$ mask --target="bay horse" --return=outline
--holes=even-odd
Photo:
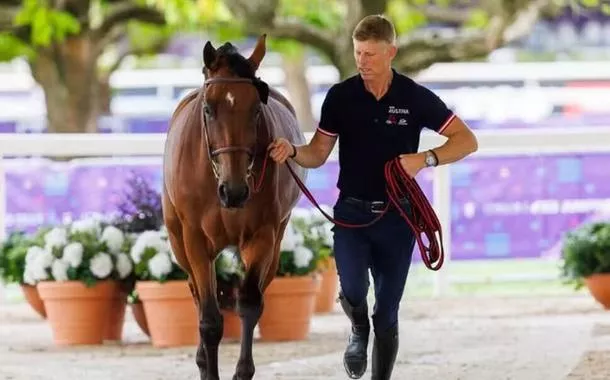
[[[290,168],[285,165],[266,165],[269,145],[276,137],[283,137],[296,144],[305,144],[305,138],[298,125],[294,108],[287,99],[255,75],[266,52],[266,36],[261,34],[249,58],[243,57],[229,41],[216,49],[209,40],[203,48],[203,85],[186,96],[177,106],[171,118],[164,150],[162,203],[164,222],[168,231],[170,243],[178,263],[188,275],[189,286],[198,310],[199,326],[199,343],[195,359],[202,380],[219,380],[218,349],[223,333],[223,320],[216,296],[216,278],[214,261],[221,250],[229,246],[236,246],[245,267],[245,275],[237,293],[237,310],[242,322],[241,348],[233,380],[252,379],[255,369],[252,353],[253,331],[263,311],[263,294],[277,272],[280,244],[291,213],[301,193],[289,170],[294,170],[301,180],[306,180],[307,170],[300,167]]]

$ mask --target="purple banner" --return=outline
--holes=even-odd
[[[452,166],[452,258],[457,260],[491,258],[558,256],[560,247],[562,233],[586,221],[610,217],[610,182],[607,175],[607,167],[610,163],[610,155],[586,154],[582,155],[468,159]],[[161,191],[160,159],[130,159],[118,160],[96,159],[54,163],[46,160],[26,159],[6,160],[7,202],[7,228],[11,231],[19,229],[31,230],[39,225],[73,219],[92,214],[100,214],[105,217],[112,216],[126,188],[126,181],[134,171],[148,179],[155,189]],[[330,162],[323,167],[310,172],[307,184],[319,203],[332,205],[337,198],[336,182],[338,170],[336,162]],[[418,182],[432,202],[432,171],[428,170],[419,175]],[[299,207],[313,207],[307,198],[301,197]],[[415,253],[416,260],[420,260],[419,252]]]

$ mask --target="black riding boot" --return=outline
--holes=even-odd
[[[360,379],[364,374],[367,367],[367,350],[370,330],[370,326],[368,312],[368,308],[366,300],[360,306],[353,307],[341,293],[339,299],[342,307],[352,324],[352,330],[350,334],[348,344],[344,354],[344,366],[348,376],[352,379]]]
[[[397,354],[399,344],[398,325],[396,325],[379,334],[375,333],[372,355],[372,375],[371,380],[390,380]]]

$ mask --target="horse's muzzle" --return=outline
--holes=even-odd
[[[240,208],[244,206],[246,202],[249,197],[250,191],[248,186],[246,182],[234,184],[232,184],[226,181],[221,183],[218,187],[218,194],[220,201],[222,207],[227,208]]]

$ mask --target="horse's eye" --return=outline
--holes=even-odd
[[[206,116],[211,117],[213,116],[213,114],[211,106],[208,104],[204,104],[204,112]]]

